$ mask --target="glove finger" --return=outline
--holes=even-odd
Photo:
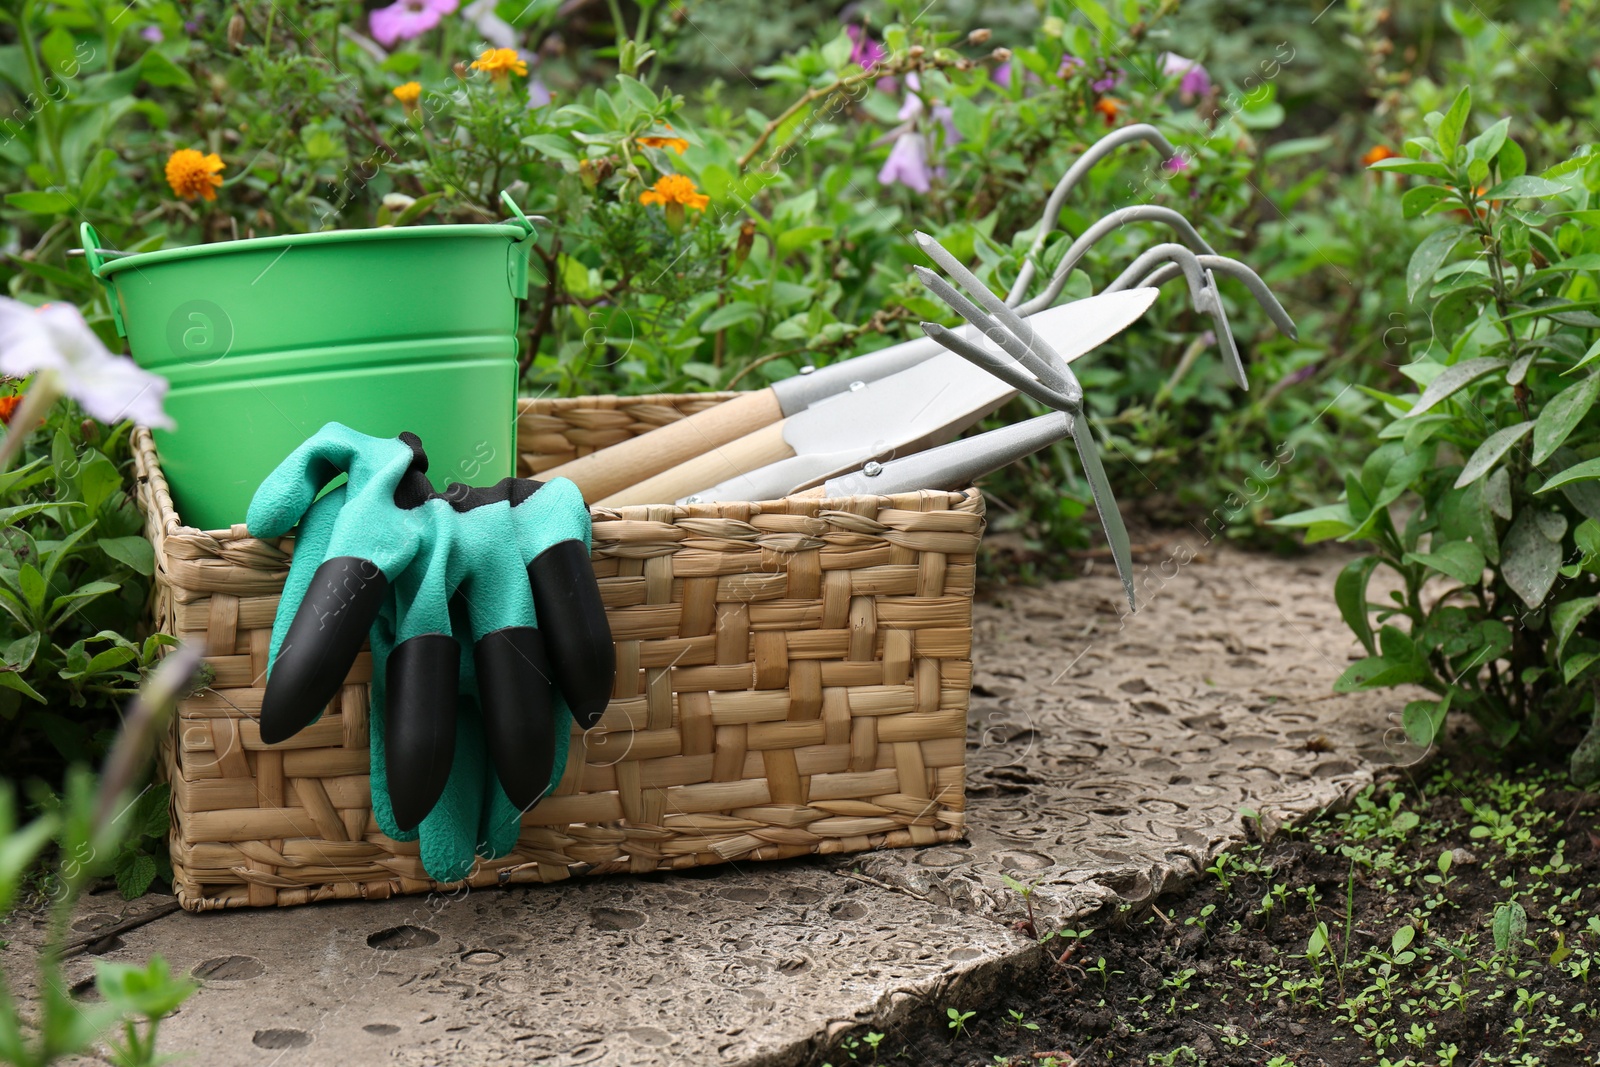
[[[474,659],[484,734],[497,776],[509,800],[520,810],[532,806],[550,788],[554,763],[555,719],[550,664],[543,635],[537,627],[509,626],[487,633],[475,644]]]
[[[460,645],[453,636],[432,633],[415,636],[398,644],[388,658],[386,684],[386,774],[395,823],[404,832],[419,825],[437,803],[450,776],[456,742],[457,693],[460,667]]]
[[[384,575],[370,560],[342,555],[324,561],[314,572],[270,668],[259,725],[264,744],[283,742],[316,718],[338,691],[386,597],[390,585]]]
[[[547,644],[551,678],[561,692],[580,728],[589,729],[598,721],[607,706],[615,678],[615,650],[587,547],[581,540],[571,539],[558,542],[539,553],[527,567],[536,613]]]

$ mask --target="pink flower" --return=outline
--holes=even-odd
[[[888,54],[886,47],[869,36],[861,25],[852,23],[846,26],[846,33],[854,43],[849,59],[865,70],[869,70],[882,61]]]
[[[140,31],[140,36],[145,40],[154,43],[158,43],[164,41],[164,33],[160,27],[152,24],[145,27]]]
[[[1163,74],[1168,77],[1181,75],[1180,96],[1184,102],[1188,103],[1211,90],[1212,82],[1207,71],[1196,61],[1171,52],[1163,53]]]
[[[898,182],[924,195],[930,191],[933,172],[928,165],[926,140],[922,134],[915,132],[905,132],[897,138],[888,158],[877,176],[881,184],[888,185]]]
[[[1084,61],[1078,57],[1069,53],[1063,56],[1057,71],[1057,78],[1065,78],[1073,71],[1085,66]]]
[[[437,26],[444,15],[457,11],[459,0],[397,0],[389,6],[372,11],[369,16],[369,28],[373,39],[386,48],[391,48],[400,41],[414,38]]]
[[[1190,160],[1181,152],[1180,152],[1162,163],[1162,169],[1173,175],[1187,171],[1190,167]]]

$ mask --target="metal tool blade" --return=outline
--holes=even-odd
[[[1012,386],[955,354],[941,350],[941,354],[901,373],[819,401],[784,422],[784,440],[797,455],[691,494],[695,501],[773,499],[872,459],[902,455],[952,439],[1016,395]],[[1138,320],[1154,301],[1155,291],[1130,290],[1088,298],[1042,312],[1028,320],[1041,337],[1067,361],[1090,351]],[[997,358],[1009,360],[998,345],[970,326],[969,341]]]

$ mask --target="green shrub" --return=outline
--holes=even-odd
[[[1419,745],[1434,741],[1451,707],[1469,713],[1497,745],[1544,742],[1592,711],[1600,654],[1600,510],[1600,417],[1595,417],[1600,297],[1600,155],[1587,146],[1536,175],[1527,173],[1527,157],[1503,118],[1469,137],[1471,94],[1463,88],[1447,112],[1428,115],[1429,135],[1408,139],[1404,156],[1373,164],[1389,183],[1415,179],[1400,199],[1407,216],[1443,220],[1418,245],[1405,274],[1409,297],[1426,309],[1432,331],[1416,360],[1401,369],[1418,391],[1401,395],[1366,389],[1394,416],[1361,468],[1348,474],[1343,502],[1285,517],[1280,524],[1307,528],[1307,542],[1331,538],[1369,544],[1373,552],[1347,566],[1336,583],[1338,605],[1368,654],[1337,682],[1341,692],[1417,683],[1436,697],[1407,704],[1403,725]],[[1379,566],[1392,570],[1401,583],[1388,601],[1371,602],[1368,583]]]

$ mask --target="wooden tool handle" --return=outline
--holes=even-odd
[[[577,484],[586,501],[606,503],[611,495],[783,419],[783,413],[771,389],[748,392],[714,407],[540,473],[540,481],[564,476]],[[664,503],[680,495],[636,501],[642,503]],[[713,478],[684,492],[716,484],[721,478]]]
[[[671,503],[696,491],[716,485],[728,479],[796,455],[783,436],[784,422],[780,421],[764,427],[733,441],[727,442],[657,475],[597,501],[597,506],[612,507],[635,505]]]

